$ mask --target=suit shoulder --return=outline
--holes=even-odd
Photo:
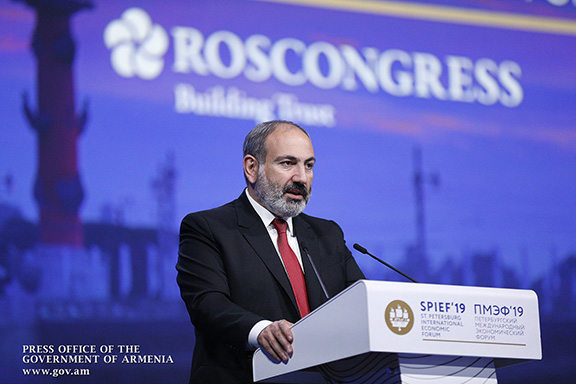
[[[302,221],[314,228],[320,228],[326,230],[337,230],[341,232],[341,228],[335,221],[327,219],[316,217],[301,213],[298,217],[302,218]]]
[[[236,214],[235,201],[233,201],[219,207],[214,208],[190,213],[183,218],[182,223],[191,222],[202,220],[212,221],[214,220],[218,221],[229,220],[235,218]]]

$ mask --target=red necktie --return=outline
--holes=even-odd
[[[289,277],[301,317],[303,317],[310,313],[309,305],[304,277],[301,267],[296,255],[290,247],[288,243],[286,231],[287,229],[287,223],[283,220],[275,219],[272,223],[278,233],[278,238],[277,240],[280,253]]]

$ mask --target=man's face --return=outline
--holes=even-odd
[[[299,129],[290,125],[284,124],[266,138],[267,155],[265,163],[260,165],[258,172],[258,177],[254,187],[257,198],[266,208],[278,217],[293,217],[298,215],[306,206],[310,198],[313,175],[313,168],[315,160],[312,144],[308,136]]]

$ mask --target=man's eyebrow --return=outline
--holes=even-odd
[[[275,158],[274,161],[278,161],[287,160],[296,161],[297,159],[297,157],[292,155],[280,155]]]
[[[280,161],[285,160],[298,161],[298,159],[296,156],[290,155],[280,155],[275,158],[274,161]],[[305,163],[313,161],[314,163],[316,160],[317,159],[313,156],[303,161],[305,162]]]

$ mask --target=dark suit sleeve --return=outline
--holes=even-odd
[[[187,307],[193,325],[204,334],[215,340],[240,348],[245,346],[250,329],[264,318],[244,309],[232,301],[229,283],[222,246],[219,242],[217,233],[221,228],[212,228],[207,218],[200,213],[186,216],[181,224],[178,262],[176,267],[178,272],[177,281],[180,287],[181,295]]]

